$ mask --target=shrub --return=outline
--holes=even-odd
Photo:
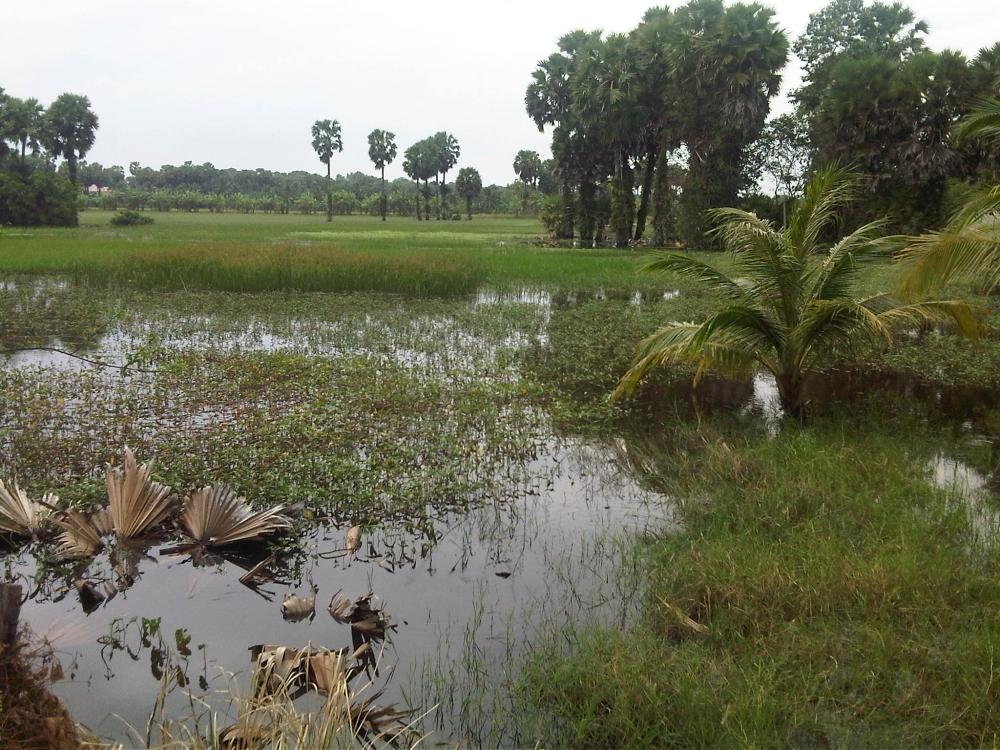
[[[78,222],[79,197],[76,187],[65,177],[46,170],[36,170],[25,174],[13,172],[0,172],[0,224],[19,226],[76,226]]]
[[[153,218],[132,210],[120,210],[109,222],[115,226],[132,226],[149,225],[155,222]]]

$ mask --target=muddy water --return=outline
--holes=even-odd
[[[463,517],[444,519],[437,526],[438,544],[428,547],[425,535],[410,537],[387,528],[370,532],[356,557],[327,556],[344,545],[344,529],[320,528],[306,543],[307,554],[297,581],[267,584],[256,592],[238,582],[243,569],[226,561],[197,568],[188,557],[164,556],[154,547],[116,571],[106,557],[93,563],[90,577],[121,583],[124,569],[133,583],[87,615],[75,590],[58,583],[25,604],[23,616],[36,633],[52,637],[68,677],[55,686],[76,719],[103,736],[127,738],[128,727],[143,728],[160,686],[159,677],[174,665],[195,690],[222,712],[225,701],[210,692],[227,686],[226,672],[247,672],[249,646],[261,643],[300,645],[310,642],[334,649],[351,644],[349,626],[337,624],[325,610],[335,591],[354,596],[373,591],[397,630],[390,635],[374,685],[385,688],[384,701],[434,708],[424,719],[425,728],[445,737],[487,742],[510,731],[492,705],[523,649],[548,623],[573,618],[619,623],[633,611],[639,593],[622,589],[617,575],[624,535],[672,528],[676,522],[665,499],[637,486],[608,445],[555,441],[527,468],[516,507],[483,507]],[[316,618],[295,623],[283,620],[279,605],[286,593],[308,594],[311,583],[318,587]],[[143,641],[140,623],[131,618],[157,620],[165,645],[155,635]],[[23,556],[21,565],[8,561],[9,572],[30,577],[35,565]],[[190,637],[189,657],[178,656],[177,630]],[[179,693],[172,698],[172,710],[182,716],[189,709]]]

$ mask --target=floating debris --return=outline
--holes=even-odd
[[[149,531],[167,518],[174,509],[170,488],[151,480],[151,463],[139,465],[132,451],[126,447],[124,468],[108,466],[106,480],[111,514],[116,535],[120,538],[128,539],[140,536]]]
[[[312,619],[315,615],[315,604],[316,596],[315,589],[311,596],[303,597],[293,594],[288,594],[285,598],[281,606],[282,615],[285,620],[293,622],[300,621],[307,618]]]
[[[231,488],[222,483],[191,492],[186,498],[180,520],[183,527],[193,540],[205,546],[224,546],[246,541],[258,540],[265,536],[290,527],[290,522],[282,513],[285,507],[280,505],[265,511],[256,512],[251,509],[245,498],[240,496]]]
[[[24,491],[19,488],[15,481],[9,488],[0,479],[0,532],[22,537],[36,537],[51,520],[52,509],[59,499],[53,494],[45,494],[40,503],[30,499]]]
[[[349,529],[347,533],[345,549],[349,552],[353,554],[359,549],[361,544],[362,530],[361,525],[355,525]]]

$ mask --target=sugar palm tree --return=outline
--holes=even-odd
[[[713,211],[718,236],[733,255],[738,275],[732,278],[700,260],[678,253],[666,254],[646,268],[655,271],[668,271],[695,281],[729,300],[702,323],[669,322],[641,343],[633,367],[624,375],[612,397],[617,398],[630,392],[654,369],[676,363],[691,363],[697,366],[696,378],[710,370],[732,375],[746,375],[761,367],[773,374],[785,412],[801,418],[805,411],[804,388],[812,376],[843,358],[893,343],[894,334],[930,321],[954,321],[963,333],[974,335],[980,327],[976,309],[960,301],[924,301],[904,303],[887,293],[858,298],[849,295],[865,261],[882,256],[878,240],[885,221],[868,223],[825,249],[820,238],[836,223],[838,212],[857,190],[857,178],[834,165],[816,174],[783,230],[749,212],[730,208]]]
[[[395,136],[392,132],[375,128],[368,136],[369,148],[369,156],[376,168],[381,171],[381,193],[379,207],[382,221],[386,221],[386,211],[387,201],[385,183],[385,167],[393,161],[397,154],[397,147],[394,140]]]
[[[333,152],[342,152],[343,148],[340,123],[336,120],[317,120],[313,125],[311,130],[312,136],[312,146],[322,163],[326,165],[327,173],[327,221],[332,222],[333,209],[331,163]]]
[[[925,294],[951,281],[966,279],[982,282],[988,290],[1000,286],[1000,185],[992,185],[974,191],[942,230],[902,239],[903,248],[901,258],[908,271],[903,281],[902,290],[905,296]],[[956,141],[978,138],[987,143],[1000,145],[1000,97],[984,101],[961,121],[955,132]]]

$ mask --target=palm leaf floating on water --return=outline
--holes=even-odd
[[[187,497],[180,520],[188,535],[198,543],[208,546],[223,546],[256,539],[290,527],[290,522],[283,514],[284,506],[276,506],[266,511],[254,512],[248,505],[246,500],[225,484],[218,484],[191,492]]]
[[[351,625],[352,629],[362,636],[366,640],[384,640],[386,629],[393,629],[394,626],[390,625],[388,617],[379,609],[371,607],[371,601],[374,595],[369,593],[352,600],[338,592],[332,598],[328,608],[330,615],[339,623]]]
[[[0,533],[6,533],[24,537],[33,536],[43,529],[51,517],[51,507],[59,500],[55,495],[47,494],[43,497],[41,503],[31,500],[23,490],[19,488],[16,482],[9,487],[0,479]]]
[[[313,617],[315,614],[315,601],[316,597],[314,592],[311,596],[303,597],[292,594],[286,596],[281,606],[282,615],[285,620],[296,622],[304,619]]]
[[[57,551],[61,556],[71,558],[91,557],[101,550],[104,545],[103,538],[111,533],[113,525],[110,509],[103,508],[89,515],[70,509],[64,518],[56,522],[63,530],[57,540],[59,544]]]
[[[132,451],[125,447],[125,463],[123,468],[108,467],[106,480],[111,514],[115,532],[119,538],[126,539],[138,537],[149,531],[167,518],[174,508],[170,488],[151,480],[151,463],[139,465]]]

